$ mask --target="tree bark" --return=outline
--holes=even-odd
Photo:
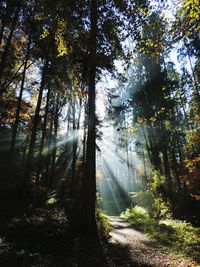
[[[2,17],[1,23],[0,36],[0,46],[2,43],[4,30],[6,25],[6,21],[12,14],[12,13],[14,6],[12,6],[12,5],[9,0],[8,2],[7,0],[5,13]]]
[[[40,119],[40,112],[42,100],[43,93],[46,81],[47,63],[48,62],[45,62],[43,67],[42,74],[41,83],[38,97],[37,104],[33,121],[33,123],[30,141],[29,146],[28,154],[27,156],[25,169],[24,174],[24,182],[29,184],[32,182],[30,178],[30,177],[32,166],[34,156],[34,152],[36,139],[37,131]]]
[[[192,74],[193,84],[194,89],[194,93],[195,93],[199,101],[200,97],[198,85],[198,82],[196,78],[192,63],[189,51],[189,47],[185,39],[184,40],[184,44],[186,48],[188,58]]]
[[[53,115],[54,107],[54,103],[53,105],[53,110],[51,110],[51,113],[50,124],[48,138],[48,150],[47,155],[45,159],[46,170],[45,171],[45,177],[44,182],[45,186],[51,186],[51,179],[49,177],[49,171],[51,163],[51,154],[53,143],[53,121],[54,113]]]
[[[95,88],[96,72],[96,62],[95,62],[97,43],[97,0],[91,0],[90,13],[91,28],[90,33],[90,54],[89,77],[88,100],[88,128],[86,148],[86,156],[85,173],[83,176],[80,201],[77,205],[79,211],[76,211],[77,207],[74,207],[73,210],[71,226],[72,229],[86,234],[96,235],[97,231],[95,211],[96,203],[96,164],[95,141],[96,137],[95,120],[95,98],[96,92]]]
[[[58,114],[59,110],[58,101],[59,97],[57,97],[56,102],[55,110],[53,121],[54,130],[53,135],[53,142],[52,155],[51,168],[51,172],[50,187],[52,187],[54,183],[55,169],[56,160],[57,146],[57,141],[58,125]]]
[[[18,6],[15,12],[13,20],[11,25],[11,29],[8,37],[7,40],[5,48],[1,58],[0,67],[0,81],[1,81],[5,67],[6,62],[8,57],[8,55],[11,45],[11,43],[14,32],[17,22],[20,10],[20,7]],[[1,96],[4,92],[1,88],[0,93]]]
[[[30,33],[27,47],[27,51],[25,59],[24,67],[22,75],[21,87],[20,89],[19,98],[18,100],[16,113],[15,122],[14,121],[12,136],[10,149],[9,158],[8,160],[9,164],[12,162],[12,158],[15,147],[15,146],[17,131],[19,123],[21,107],[22,98],[24,89],[24,85],[25,81],[27,67],[30,51],[31,39],[32,33]]]
[[[86,150],[86,162],[84,179],[83,184],[83,194],[82,211],[84,212],[81,217],[82,221],[82,226],[84,229],[84,231],[93,232],[96,228],[95,210],[96,202],[96,155],[95,142],[96,138],[95,115],[95,103],[96,89],[95,87],[96,83],[95,78],[96,80],[96,63],[95,61],[97,45],[97,0],[91,0],[91,14],[90,12],[91,20],[91,33],[90,60],[89,77],[88,100],[88,128]]]
[[[40,148],[39,152],[38,161],[37,171],[36,178],[36,182],[38,185],[40,181],[39,177],[41,172],[43,160],[42,153],[43,153],[45,137],[46,135],[46,128],[48,115],[49,109],[50,92],[51,91],[49,87],[47,94],[47,97],[45,110],[43,126],[42,131],[42,135],[40,144]]]

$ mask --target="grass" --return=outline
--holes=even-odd
[[[162,220],[157,220],[152,217],[147,210],[138,206],[133,207],[135,208],[129,208],[120,215],[136,228],[146,233],[149,237],[161,250],[166,251],[172,254],[180,254],[181,256],[188,257],[194,260],[200,265],[200,228],[194,227],[190,223],[183,221],[170,219]]]

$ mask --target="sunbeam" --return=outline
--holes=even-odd
[[[117,148],[115,141],[115,132],[113,127],[107,127],[102,130],[105,134],[104,139],[98,144],[101,148],[101,152],[98,153],[97,160],[97,167],[101,174],[101,179],[97,179],[97,187],[99,192],[102,199],[102,206],[105,212],[111,215],[117,215],[119,214],[130,205],[130,198],[129,193],[135,191],[145,188],[142,182],[136,169],[141,165],[141,160],[134,151],[129,152],[129,161],[127,158],[127,152],[125,147]]]

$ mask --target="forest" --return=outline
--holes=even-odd
[[[200,4],[198,0],[15,0],[0,0],[0,267],[55,267],[76,266],[95,267],[111,266],[156,267],[175,266],[191,267],[200,266]]]

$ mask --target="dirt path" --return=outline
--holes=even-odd
[[[140,232],[133,229],[129,224],[119,217],[110,217],[113,228],[110,233],[110,237],[111,237],[106,250],[107,258],[110,266],[120,266],[127,267],[125,266],[137,267],[141,266],[145,267],[149,266],[158,267],[168,267],[166,266],[175,267],[191,267],[198,266],[190,262],[184,260],[180,260],[176,258],[160,252],[153,246],[147,236]]]

